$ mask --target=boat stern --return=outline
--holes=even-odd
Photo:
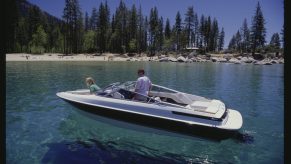
[[[228,109],[228,116],[226,118],[226,122],[221,126],[220,127],[220,128],[233,131],[239,130],[242,127],[243,123],[243,119],[241,113],[237,111],[232,109]]]

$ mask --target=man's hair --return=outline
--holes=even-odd
[[[145,73],[144,69],[139,69],[137,73],[139,74],[140,73],[144,74]]]

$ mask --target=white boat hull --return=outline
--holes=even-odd
[[[149,103],[144,103],[136,101],[131,101],[122,99],[118,99],[95,95],[90,95],[74,94],[71,92],[60,92],[56,95],[65,100],[83,111],[96,115],[107,117],[118,120],[132,123],[148,127],[151,127],[193,136],[199,136],[217,139],[222,139],[227,138],[233,135],[241,128],[243,121],[241,114],[237,111],[230,109],[227,110],[222,119],[212,119],[201,116],[190,114],[189,109],[183,109],[172,106],[166,106],[161,104]]]

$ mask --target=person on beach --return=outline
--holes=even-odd
[[[135,100],[144,101],[148,100],[147,99],[148,94],[151,89],[152,85],[151,81],[148,77],[144,75],[145,73],[146,72],[142,69],[139,69],[138,72],[137,71],[139,77],[138,77],[135,87],[135,92],[139,93],[137,94],[135,94],[133,98]],[[143,95],[145,96],[142,96]]]
[[[93,78],[91,77],[87,77],[86,79],[86,83],[90,90],[91,95],[92,94],[98,91],[99,89],[100,91],[100,87],[96,85],[96,84]]]

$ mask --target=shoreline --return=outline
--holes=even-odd
[[[246,57],[238,56],[235,54],[211,54],[209,58],[204,55],[199,55],[195,57],[193,56],[190,58],[181,56],[177,57],[163,55],[151,57],[147,57],[146,54],[137,55],[133,57],[128,57],[125,53],[124,55],[109,53],[105,53],[99,56],[92,54],[76,54],[72,55],[64,56],[64,54],[56,53],[47,53],[39,55],[23,53],[13,53],[9,54],[6,54],[6,62],[17,61],[27,62],[28,61],[59,61],[63,62],[70,61],[121,61],[143,61],[166,62],[182,62],[186,63],[199,62],[212,62],[227,63],[240,64],[245,63],[249,63],[257,65],[265,65],[280,64],[284,64],[284,58],[266,58],[262,60],[256,60],[251,57]]]
[[[64,56],[63,54],[53,53],[47,53],[39,55],[23,53],[14,53],[10,54],[6,54],[6,62],[11,61],[126,61],[127,58],[124,58],[120,57],[116,54],[110,54],[108,53],[103,55],[97,56],[92,55],[88,54],[80,54]]]

